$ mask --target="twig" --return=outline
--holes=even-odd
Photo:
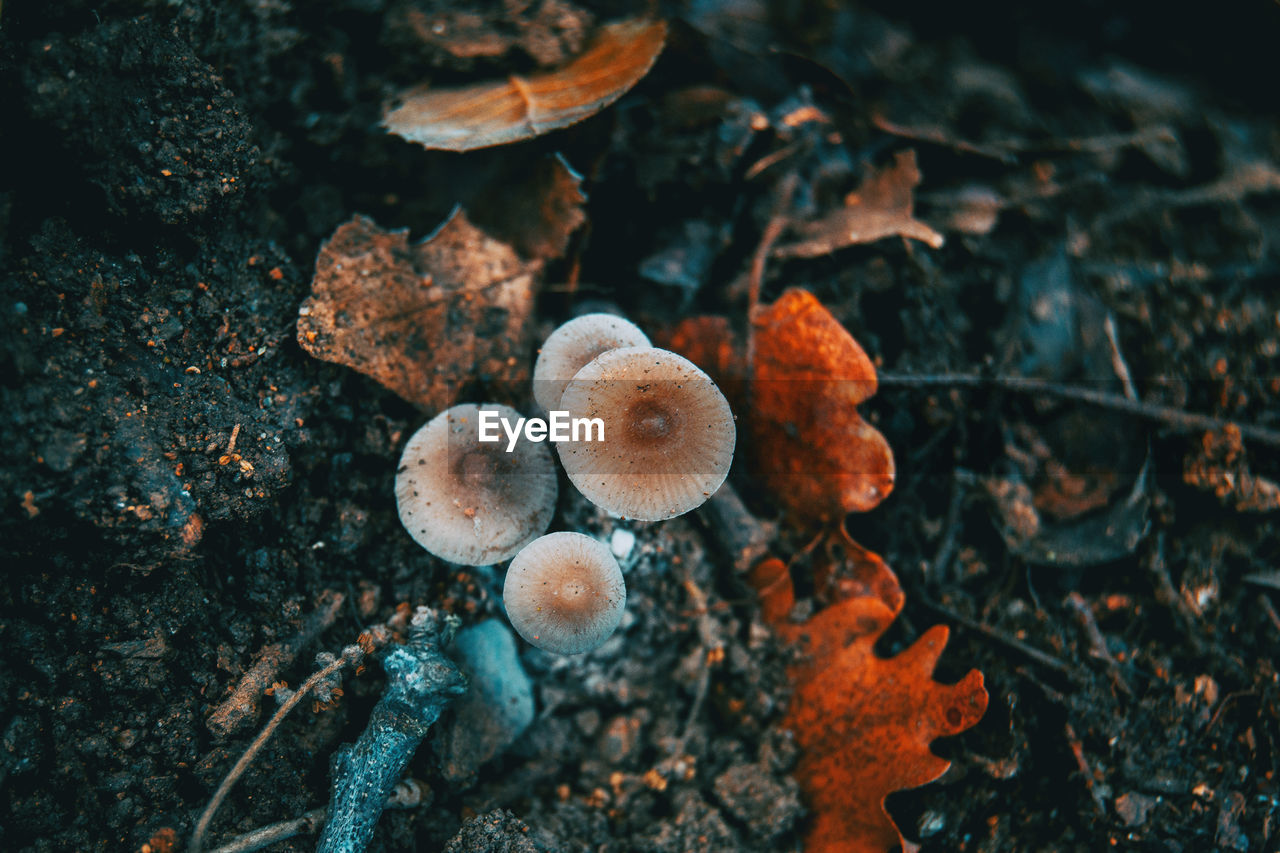
[[[1280,632],[1280,616],[1266,593],[1259,593],[1258,599],[1271,622],[1278,632]]]
[[[254,664],[242,677],[229,698],[219,705],[206,721],[208,728],[219,737],[231,735],[258,713],[260,698],[268,687],[276,681],[281,670],[292,664],[298,653],[332,625],[345,599],[341,593],[326,591],[317,603],[317,608],[308,617],[298,635],[292,641],[268,644],[261,649]]]
[[[965,627],[969,628],[1020,652],[1038,663],[1062,673],[1077,681],[1086,681],[1082,674],[1065,662],[1005,633],[983,623],[965,616],[942,605],[922,598],[924,606]]]
[[[1197,653],[1202,654],[1206,652],[1206,643],[1198,630],[1201,623],[1200,617],[1191,610],[1173,585],[1164,556],[1165,548],[1165,531],[1159,531],[1155,538],[1155,545],[1146,561],[1146,567],[1154,583],[1153,593],[1157,602],[1170,609]]]
[[[1092,800],[1100,816],[1106,816],[1106,807],[1100,791],[1096,788],[1094,776],[1085,756],[1082,743],[1079,739],[1069,721],[1065,726],[1065,734],[1080,771],[1084,779]]]
[[[789,172],[780,181],[775,190],[775,197],[770,220],[767,224],[751,261],[748,291],[746,364],[749,378],[753,378],[754,372],[755,337],[755,319],[758,311],[767,261],[775,244],[788,224],[791,199],[798,180],[796,172]]]
[[[1091,655],[1107,664],[1114,685],[1127,695],[1133,695],[1123,676],[1120,665],[1110,653],[1100,629],[1092,612],[1084,598],[1077,591],[1073,591],[1066,597],[1066,603],[1081,625],[1089,642]]]
[[[1245,690],[1231,693],[1222,699],[1204,730],[1205,737],[1210,732],[1217,723],[1222,714],[1227,707],[1242,698],[1247,697],[1255,697],[1259,695],[1256,690]]]
[[[197,824],[189,845],[190,853],[201,853],[204,836],[216,812],[234,785],[269,739],[284,718],[302,699],[323,682],[348,664],[357,664],[364,658],[364,652],[358,644],[344,648],[342,655],[317,671],[281,705],[224,779],[214,794]]]
[[[235,783],[246,770],[287,715],[306,696],[321,686],[348,664],[359,665],[366,655],[390,640],[394,630],[402,625],[406,614],[404,610],[399,611],[384,624],[375,626],[360,638],[363,644],[352,644],[343,649],[341,656],[335,659],[328,653],[317,654],[317,662],[322,668],[309,677],[297,691],[292,692],[277,710],[225,777],[201,815],[188,846],[189,853],[201,853],[204,837],[215,814]]]
[[[1217,181],[1188,189],[1159,191],[1150,190],[1137,194],[1136,199],[1125,205],[1112,208],[1092,222],[1092,230],[1101,231],[1111,228],[1139,213],[1154,208],[1162,210],[1228,202],[1238,202],[1250,195],[1280,191],[1280,170],[1264,161],[1239,164]]]
[[[698,632],[703,652],[701,668],[693,702],[682,733],[679,740],[679,752],[683,753],[690,738],[708,691],[712,656],[718,654],[723,650],[717,638],[710,617],[707,597],[690,577],[686,577],[683,585],[695,604]]]
[[[326,808],[318,808],[309,811],[300,817],[252,830],[215,849],[209,853],[252,853],[275,843],[304,834],[312,834],[322,829],[327,817]],[[401,781],[386,802],[383,808],[406,809],[416,808],[431,798],[431,789],[424,783],[412,777]]]
[[[1128,400],[1137,401],[1137,395],[1132,380],[1130,371],[1120,349],[1118,333],[1113,314],[1107,313],[1104,323],[1104,328],[1110,345],[1112,366],[1114,371],[1121,381],[1125,392],[1125,396]]]
[[[1230,419],[1200,414],[1166,406],[1128,399],[1114,394],[1027,377],[1003,376],[985,376],[969,374],[902,374],[882,373],[879,377],[880,386],[919,387],[939,386],[958,387],[978,387],[993,386],[1011,391],[1028,394],[1043,394],[1121,412],[1144,419],[1156,421],[1181,432],[1219,430],[1228,424],[1235,424],[1244,438],[1280,449],[1280,431],[1250,424],[1242,424]]]
[[[710,535],[731,558],[736,572],[743,576],[768,554],[770,544],[776,535],[777,524],[757,519],[747,508],[734,488],[726,481],[698,510],[700,516],[706,521]]]
[[[366,848],[385,804],[413,753],[452,698],[466,692],[467,680],[441,649],[450,641],[460,622],[450,614],[441,617],[427,608],[419,607],[411,620],[407,644],[395,648],[381,660],[388,677],[384,693],[372,711],[369,722],[354,745],[341,747],[331,758],[332,788],[328,820],[316,849],[318,853],[358,853]]]

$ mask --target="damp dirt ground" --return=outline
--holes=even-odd
[[[382,105],[407,86],[500,78],[568,58],[598,23],[648,10],[620,4],[342,0],[107,2],[0,6],[0,477],[0,848],[36,851],[182,849],[209,796],[275,705],[269,697],[228,730],[207,722],[266,648],[291,647],[277,679],[297,686],[320,651],[337,651],[403,603],[444,608],[471,624],[500,614],[501,573],[446,565],[417,547],[398,525],[392,482],[403,441],[428,415],[357,372],[312,358],[298,345],[295,325],[324,240],[358,213],[419,238],[433,232],[460,200],[495,217],[507,183],[557,152],[584,177],[585,223],[546,267],[531,323],[540,336],[587,303],[612,303],[654,330],[699,312],[743,317],[751,261],[775,211],[779,177],[803,157],[795,210],[825,211],[898,152],[914,149],[921,173],[914,214],[947,236],[940,250],[896,237],[768,263],[760,283],[767,302],[792,285],[811,290],[865,347],[885,377],[863,411],[895,449],[897,485],[880,507],[847,520],[849,532],[897,571],[907,603],[877,651],[894,655],[936,623],[953,631],[936,676],[945,683],[981,669],[991,703],[980,725],[933,748],[954,764],[938,782],[888,798],[897,825],[926,850],[1273,850],[1278,842],[1279,446],[1177,417],[1182,413],[1280,430],[1280,133],[1275,86],[1280,6],[1232,1],[1180,17],[1160,3],[1011,4],[705,2],[664,6],[669,43],[653,70],[615,105],[564,131],[466,156],[425,150],[379,129]],[[620,633],[595,655],[570,660],[521,647],[537,707],[533,724],[499,756],[442,769],[442,755],[467,720],[447,714],[408,768],[430,788],[429,803],[383,815],[370,850],[800,851],[809,817],[792,773],[798,756],[785,729],[787,657],[703,514],[638,527],[626,560],[629,603]],[[371,664],[328,707],[299,706],[237,785],[213,822],[214,845],[327,804],[329,755],[363,729],[383,680]],[[1125,398],[1124,375],[1157,412],[1140,413],[953,375],[1030,377]],[[554,525],[609,537],[621,525],[564,488]],[[786,520],[771,548],[785,560],[802,552],[812,533]],[[778,503],[735,470],[733,481],[759,516],[774,519]],[[702,684],[708,644],[724,650]],[[444,39],[432,21],[470,29]],[[316,630],[313,614],[342,599]],[[275,849],[311,849],[307,835]]]

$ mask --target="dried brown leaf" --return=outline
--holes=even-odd
[[[465,151],[524,140],[582,121],[617,100],[649,71],[665,44],[666,22],[636,18],[604,25],[584,52],[563,68],[525,78],[514,74],[505,81],[494,81],[456,88],[418,88],[403,94],[401,106],[384,111],[383,125],[391,132],[432,149]]]
[[[773,254],[783,257],[815,257],[854,245],[872,242],[885,237],[898,236],[919,240],[936,249],[944,244],[944,236],[914,217],[914,188],[922,181],[913,150],[897,153],[893,166],[871,172],[857,189],[846,198],[844,206],[817,220],[793,225],[793,230],[800,236],[799,240],[776,247]]]
[[[387,231],[361,215],[340,226],[319,252],[311,295],[299,309],[298,340],[303,349],[318,359],[343,364],[364,373],[407,400],[434,412],[453,404],[465,383],[497,376],[518,385],[528,380],[529,325],[540,264],[522,261],[513,249],[472,225],[460,208],[432,235],[410,246],[406,230]]]
[[[510,243],[525,257],[549,260],[564,255],[572,235],[586,220],[584,209],[586,197],[581,188],[582,178],[561,155],[541,157],[532,165],[520,160],[519,176],[503,174],[508,180],[504,187],[487,183],[471,194],[467,207],[475,221],[496,236]]]

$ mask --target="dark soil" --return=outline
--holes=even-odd
[[[427,416],[359,373],[306,356],[294,334],[321,242],[356,213],[419,237],[431,233],[460,200],[476,211],[500,210],[504,181],[559,151],[586,179],[588,223],[547,271],[537,314],[542,333],[592,299],[615,301],[646,329],[698,312],[744,316],[746,273],[788,169],[799,175],[796,215],[817,215],[854,187],[861,170],[914,147],[923,174],[916,214],[948,235],[940,251],[894,238],[767,266],[764,299],[797,285],[815,292],[890,376],[864,410],[896,449],[897,489],[848,529],[898,571],[907,605],[878,649],[892,655],[939,621],[954,628],[938,679],[983,670],[992,703],[977,729],[934,746],[955,764],[940,782],[888,800],[902,830],[932,850],[1277,850],[1280,530],[1266,490],[1280,475],[1277,446],[983,383],[958,385],[936,374],[1017,374],[1124,395],[1114,367],[1121,358],[1149,403],[1280,430],[1279,5],[1236,0],[1184,13],[1159,3],[810,4],[705,2],[665,10],[672,34],[655,70],[618,104],[565,132],[464,156],[427,151],[378,129],[381,105],[406,86],[499,77],[572,55],[584,28],[636,11],[625,6],[393,0],[65,3],[0,6],[0,403],[0,558],[9,580],[0,598],[0,848],[12,850],[162,850],[183,845],[211,794],[271,709],[218,736],[205,722],[268,645],[292,642],[327,595],[347,603],[279,675],[296,687],[319,651],[337,651],[402,602],[446,608],[470,623],[500,612],[500,574],[450,566],[421,551],[399,527],[391,485],[403,441]],[[523,647],[538,717],[514,746],[467,777],[446,783],[431,739],[409,768],[433,790],[430,805],[383,815],[375,850],[799,850],[805,826],[789,737],[778,725],[788,703],[785,657],[704,516],[637,527],[623,629],[595,655],[564,659]],[[299,707],[240,781],[214,821],[214,844],[328,803],[328,756],[362,730],[383,678],[371,664],[329,708]],[[413,22],[464,11],[499,44],[488,56],[433,43]],[[556,527],[608,535],[617,524],[564,488]],[[818,135],[787,134],[781,118],[810,103],[829,117]],[[710,637],[726,650],[701,701],[697,682]],[[975,227],[974,186],[1000,207],[994,227]],[[774,553],[799,553],[811,534],[785,524]],[[772,516],[777,504],[734,473],[751,508]],[[794,143],[796,150],[757,174],[751,166]],[[1033,504],[1040,531],[1018,527]]]

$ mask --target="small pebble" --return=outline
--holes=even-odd
[[[635,535],[630,531],[622,528],[618,528],[613,531],[610,540],[610,550],[617,559],[622,560],[628,557],[634,547],[636,539]]]

